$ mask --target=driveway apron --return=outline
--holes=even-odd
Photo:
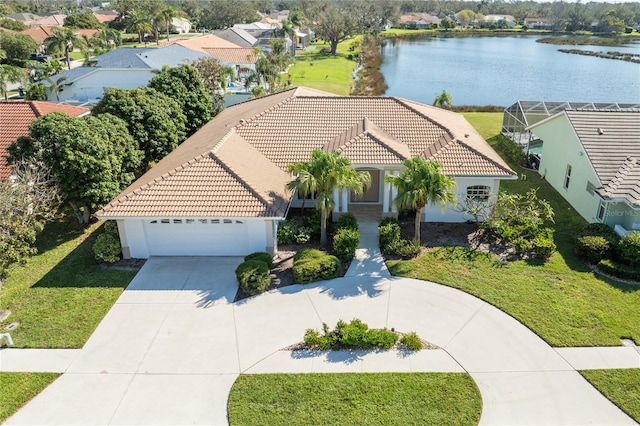
[[[373,238],[365,238],[350,274],[342,278],[303,286],[295,285],[233,303],[237,287],[233,271],[242,258],[150,258],[61,377],[8,420],[6,424],[228,424],[226,407],[229,390],[239,374],[284,371],[349,371],[355,367],[362,371],[468,371],[482,393],[483,407],[481,425],[579,425],[586,424],[631,425],[635,423],[582,378],[555,350],[515,319],[492,306],[459,290],[427,282],[389,276]],[[428,358],[417,354],[401,357],[389,355],[345,357],[338,354],[321,358],[301,357],[281,349],[301,341],[306,328],[320,328],[323,322],[333,326],[338,319],[360,318],[372,327],[386,327],[405,332],[412,331],[441,348]]]

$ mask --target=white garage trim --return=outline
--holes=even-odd
[[[242,256],[255,251],[264,251],[274,243],[268,242],[268,236],[265,230],[272,227],[271,220],[251,218],[203,218],[185,217],[179,218],[136,218],[122,220],[121,242],[123,242],[123,254],[128,254],[134,258],[146,258],[153,256]]]

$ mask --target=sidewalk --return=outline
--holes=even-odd
[[[243,259],[195,258],[150,258],[80,351],[0,349],[0,371],[55,368],[64,374],[8,420],[5,424],[191,424],[226,425],[228,393],[238,375],[271,372],[465,371],[473,377],[482,395],[483,407],[480,425],[504,424],[573,425],[581,424],[634,425],[633,421],[578,374],[575,368],[639,368],[640,356],[637,347],[593,348],[552,348],[517,320],[483,301],[453,288],[418,280],[390,276],[377,249],[377,227],[363,223],[361,243],[349,274],[342,278],[305,285],[292,285],[233,303],[233,288],[237,288],[233,271]],[[366,352],[291,352],[282,349],[300,341],[306,329],[357,317],[373,328],[393,328],[402,332],[415,331],[420,337],[442,348],[409,354],[400,351]]]

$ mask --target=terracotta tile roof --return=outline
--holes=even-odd
[[[290,178],[286,172],[287,166],[293,162],[306,161],[313,149],[340,149],[356,165],[379,164],[397,164],[406,158],[420,155],[442,161],[445,173],[458,176],[486,176],[494,178],[513,178],[517,176],[460,114],[400,99],[387,97],[343,97],[305,88],[298,88],[246,102],[227,108],[127,189],[115,200],[98,213],[99,217],[134,217],[164,211],[164,206],[141,200],[146,188],[163,187],[158,183],[164,179],[181,180],[183,186],[177,183],[175,189],[166,187],[158,202],[163,203],[166,197],[183,197],[182,208],[189,210],[187,198],[192,185],[197,185],[197,176],[180,178],[184,165],[209,154],[218,166],[224,168],[253,193],[253,199],[265,201],[264,193],[272,193],[275,197],[268,203],[272,212],[283,212],[283,187]],[[216,194],[215,202],[224,199],[225,207],[217,207],[216,212],[229,212],[229,205],[240,215],[268,215],[264,210],[255,210],[255,205],[246,198],[238,199],[238,192],[229,197],[218,193],[230,188],[228,181],[217,175],[218,183],[205,173],[202,179],[207,181],[207,188],[222,188],[210,194]],[[202,212],[197,201],[193,209]]]
[[[13,143],[20,137],[29,135],[29,130],[28,128],[32,121],[39,117],[55,111],[62,112],[69,115],[78,116],[84,115],[90,113],[87,108],[78,107],[38,101],[25,102],[21,101],[0,101],[0,180],[5,180],[9,178],[11,171],[11,166],[5,163],[7,154],[6,148]]]
[[[185,39],[179,39],[168,43],[171,44],[177,44],[186,48],[206,53],[204,49],[221,48],[238,48],[239,46],[213,34]]]
[[[258,54],[254,48],[243,48],[239,47],[237,48],[203,48],[203,51],[218,60],[231,64],[255,64],[258,58]]]
[[[52,35],[52,28],[58,28],[62,29],[63,27],[59,25],[41,25],[35,27],[29,28],[22,31],[20,33],[27,35],[33,39],[37,44],[42,45],[45,39]]]
[[[599,192],[606,198],[612,198],[625,199],[635,206],[640,206],[640,197],[637,184],[640,180],[638,160],[640,160],[640,110],[615,111],[611,110],[567,110],[559,114],[565,114],[584,148],[586,154],[603,186]]]
[[[334,139],[323,146],[323,149],[328,152],[337,150],[350,159],[354,163],[367,164],[396,164],[400,163],[411,156],[408,146],[399,141],[389,134],[372,123],[365,117],[362,121],[357,123],[343,133],[337,135]]]

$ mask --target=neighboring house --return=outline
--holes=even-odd
[[[119,14],[118,12],[111,10],[112,11],[105,10],[101,10],[103,11],[93,13],[97,20],[102,24],[108,24],[113,21],[114,21],[118,18]]]
[[[439,25],[441,21],[438,17],[428,14],[424,13],[422,14],[418,14],[402,15],[399,20],[401,28],[402,27],[413,29],[428,29],[432,28],[432,24],[436,24]]]
[[[502,21],[506,22],[505,23],[507,28],[514,28],[516,24],[516,19],[511,15],[501,15],[492,14],[484,16],[483,22],[487,25],[497,24]]]
[[[7,153],[6,149],[20,137],[29,135],[29,125],[37,118],[52,112],[61,112],[73,116],[78,117],[89,114],[89,110],[85,108],[39,101],[0,101],[0,181],[8,180],[11,174],[12,168],[6,161]]]
[[[633,230],[640,230],[640,108],[634,111],[584,110],[565,110],[527,128],[543,141],[539,172],[588,222],[602,222],[614,228],[618,234],[623,235]]]
[[[236,28],[228,28],[228,29],[216,31],[212,34],[234,44],[240,47],[254,47],[257,43],[257,39],[244,30]]]
[[[290,207],[302,207],[304,198],[284,189],[292,178],[286,167],[294,162],[307,161],[314,149],[337,150],[350,159],[355,169],[370,172],[372,185],[359,198],[347,191],[334,191],[334,219],[360,205],[375,206],[381,217],[398,214],[393,201],[397,191],[383,178],[401,172],[403,160],[417,156],[441,162],[446,173],[456,178],[458,198],[469,196],[486,198],[497,195],[501,179],[517,179],[516,174],[460,114],[411,101],[389,97],[344,97],[306,88],[296,88],[232,106],[224,110],[96,214],[97,218],[117,221],[124,257],[142,258],[163,255],[244,255],[256,251],[277,252],[277,224],[285,218]],[[422,220],[460,222],[469,218],[449,206],[444,213],[437,207],[426,207],[423,212]]]
[[[175,44],[191,50],[206,53],[205,49],[218,48],[235,48],[242,47],[213,34],[204,35],[204,36],[172,41],[168,44]]]
[[[52,28],[58,28],[60,29],[65,28],[59,25],[39,25],[22,31],[21,33],[27,35],[33,39],[38,45],[40,51],[44,52],[46,48],[45,41],[47,38],[53,35]],[[90,39],[94,35],[103,30],[97,29],[74,29],[73,32],[76,36],[85,36]]]
[[[15,13],[7,15],[7,18],[22,22],[23,23],[27,26],[31,26],[31,24],[38,20],[42,18],[42,16],[30,13]]]
[[[553,29],[553,21],[549,18],[533,17],[535,18],[525,18],[523,24],[527,26],[529,29],[540,30],[549,30]]]
[[[161,48],[120,48],[94,58],[95,66],[74,68],[51,77],[54,82],[65,76],[64,89],[58,94],[60,102],[75,103],[97,102],[102,96],[106,89],[114,87],[126,89],[131,89],[146,86],[150,79],[156,75],[155,71],[166,65],[174,67],[187,63],[191,63],[201,57],[206,57],[206,53],[191,50],[176,44],[172,44]],[[48,91],[48,100],[57,101],[56,94]]]
[[[191,23],[188,19],[181,17],[173,17],[172,20],[171,29],[175,32],[181,34],[185,34],[190,32],[192,27]]]
[[[275,23],[253,22],[255,23],[243,24],[236,24],[232,27],[235,29],[242,29],[258,40],[254,46],[266,52],[271,50],[270,44],[271,40],[275,38],[274,31],[282,27],[280,23]],[[289,37],[285,37],[286,49],[293,56],[295,56],[295,45]]]
[[[251,48],[205,48],[204,51],[219,62],[222,66],[231,66],[234,70],[234,79],[236,80],[240,78],[246,77],[256,71],[256,67],[255,65],[258,58],[258,54],[255,49]]]
[[[64,20],[67,15],[63,14],[54,14],[50,15],[41,17],[43,18],[38,19],[31,23],[31,27],[43,25],[58,26],[64,26]]]

